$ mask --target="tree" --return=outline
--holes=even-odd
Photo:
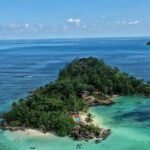
[[[91,113],[88,113],[87,115],[86,122],[91,124],[93,121],[92,117],[93,119],[93,117]]]
[[[70,135],[73,128],[75,124],[73,120],[71,119],[73,118],[62,118],[60,117],[57,123],[56,128],[56,133],[60,136],[65,136]]]

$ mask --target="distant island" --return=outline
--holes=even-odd
[[[150,46],[150,41],[149,41],[145,44],[148,45]]]
[[[121,96],[133,95],[150,96],[150,82],[145,83],[143,80],[140,80],[133,76],[128,75],[127,73],[121,72],[118,68],[107,65],[103,61],[93,57],[88,58],[76,59],[69,64],[65,65],[64,69],[60,70],[57,80],[49,83],[43,87],[38,87],[35,91],[31,91],[27,97],[18,101],[13,103],[10,111],[2,114],[1,116],[3,120],[0,125],[1,129],[18,130],[23,130],[27,128],[39,129],[41,131],[45,133],[51,131],[55,132],[59,136],[69,136],[76,140],[87,140],[95,138],[97,142],[106,138],[110,135],[111,131],[110,129],[103,129],[93,123],[93,119],[92,115],[88,112],[88,108],[92,106],[103,105],[113,105],[112,97],[116,95]],[[86,114],[84,118],[82,118],[82,114]]]

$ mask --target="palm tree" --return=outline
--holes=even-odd
[[[88,113],[87,115],[86,122],[91,124],[93,121],[92,117],[93,119],[93,117],[91,113]]]

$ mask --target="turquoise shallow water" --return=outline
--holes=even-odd
[[[99,145],[99,147],[103,150],[107,149],[112,150],[149,150],[150,144],[150,137],[149,139],[150,131],[150,99],[141,97],[121,97],[116,99],[116,104],[110,107],[104,107],[92,108],[91,111],[98,117],[99,113],[103,118],[102,119],[104,126],[110,127],[112,130],[112,134],[106,141]]]
[[[67,63],[76,58],[92,56],[104,59],[110,65],[119,67],[120,69],[145,80],[150,80],[150,47],[145,45],[149,38],[98,38],[94,39],[66,39],[44,40],[23,40],[19,41],[15,40],[11,41],[0,41],[0,113],[9,110],[11,103],[26,95],[28,91],[33,89],[57,78],[58,71]],[[115,100],[116,104],[109,107],[94,107],[89,110],[96,116],[98,124],[112,129],[112,135],[106,140],[99,144],[96,144],[92,141],[87,143],[85,142],[81,142],[83,150],[149,150],[150,144],[149,136],[150,134],[150,99],[139,97],[120,97]],[[55,136],[37,137],[25,135],[23,133],[19,132],[0,131],[0,150],[29,150],[34,147],[38,150],[75,150],[78,143],[68,138],[60,138]]]
[[[120,97],[115,100],[116,104],[112,106],[104,106],[94,107],[90,108],[91,113],[93,114],[96,119],[97,124],[105,127],[106,128],[112,128],[112,133],[109,138],[99,144],[95,144],[94,141],[86,142],[76,142],[68,138],[61,138],[54,136],[45,136],[37,137],[29,135],[25,135],[24,133],[20,132],[12,132],[6,131],[0,134],[0,139],[1,143],[5,143],[6,148],[0,148],[4,150],[6,149],[15,150],[27,150],[34,146],[38,150],[77,150],[76,144],[82,144],[81,149],[86,150],[100,150],[98,149],[105,150],[149,150],[150,144],[150,137],[149,139],[150,131],[150,99],[141,97]]]

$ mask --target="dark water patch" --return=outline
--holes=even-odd
[[[121,123],[121,121],[129,119],[134,120],[138,122],[143,122],[150,121],[150,104],[146,104],[139,106],[139,107],[127,112],[125,112],[122,110],[120,110],[116,112],[114,118],[116,119],[114,120],[119,120]],[[136,104],[142,104],[138,102],[135,104],[135,108],[136,106]]]

